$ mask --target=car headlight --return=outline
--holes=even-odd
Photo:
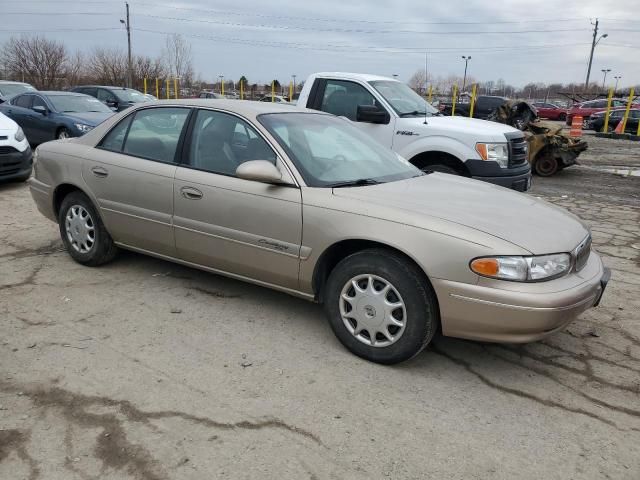
[[[536,256],[517,256],[483,257],[474,259],[470,263],[470,267],[473,272],[482,276],[504,280],[523,282],[532,282],[545,280],[549,280],[560,277],[569,271],[571,267],[571,256],[567,253],[561,253],[557,254]]]
[[[476,150],[482,159],[488,161],[494,161],[498,163],[501,168],[507,168],[509,158],[508,145],[505,143],[476,143]]]
[[[24,133],[20,126],[18,128],[15,134],[14,135],[15,140],[18,142],[22,142],[26,138]]]
[[[75,127],[81,132],[84,133],[86,133],[95,127],[89,125],[77,123],[74,123]]]

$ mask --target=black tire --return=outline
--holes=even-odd
[[[382,249],[369,249],[352,254],[344,259],[333,269],[325,286],[323,298],[325,310],[332,330],[343,345],[354,354],[370,361],[383,364],[393,364],[407,360],[419,354],[430,342],[438,329],[440,321],[437,298],[430,284],[420,269],[397,253]],[[342,317],[340,307],[342,289],[357,275],[374,275],[388,281],[399,294],[404,304],[406,314],[404,330],[396,341],[386,346],[375,346],[366,344],[349,331]]]
[[[434,165],[428,165],[421,168],[422,171],[427,172],[436,172],[449,174],[454,175],[461,175],[458,171],[451,167],[446,165],[440,164],[436,164]]]
[[[559,121],[566,121],[566,114],[563,113],[559,115],[558,118]]]
[[[118,250],[103,223],[91,201],[84,193],[76,191],[69,194],[63,199],[58,216],[58,221],[61,237],[68,253],[75,261],[83,265],[92,267],[101,265],[110,261],[116,256]],[[90,223],[93,227],[93,233],[94,237],[91,246],[85,251],[79,251],[72,243],[67,233],[66,220],[72,209],[79,206],[83,208],[88,214],[90,218]]]
[[[60,127],[56,133],[56,139],[60,139],[69,138],[71,137],[71,135],[68,129],[64,127],[61,128]]]
[[[559,169],[559,164],[556,158],[549,154],[542,154],[544,155],[539,155],[535,162],[534,166],[534,170],[536,174],[542,177],[548,177],[554,175]]]

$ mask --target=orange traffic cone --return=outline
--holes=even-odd
[[[581,116],[574,116],[572,119],[570,131],[569,136],[575,138],[581,137],[582,135],[582,131],[583,117]]]
[[[623,127],[623,119],[621,119],[617,125],[614,131],[614,133],[619,134],[623,133],[622,129]]]

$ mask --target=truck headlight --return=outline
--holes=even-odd
[[[505,143],[476,143],[476,150],[482,159],[488,161],[494,161],[498,163],[501,168],[507,168],[509,158],[508,145]]]
[[[25,135],[21,127],[18,127],[18,128],[15,134],[14,133],[14,138],[17,142],[21,142],[25,139]]]
[[[95,127],[85,124],[76,123],[74,124],[77,129],[84,134],[94,128]]]
[[[560,277],[568,272],[571,267],[571,256],[567,253],[560,253],[558,254],[536,256],[517,256],[483,257],[474,259],[470,263],[470,267],[473,272],[479,275],[497,279],[524,282],[531,282],[549,280]]]

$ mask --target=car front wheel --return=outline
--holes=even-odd
[[[396,253],[381,249],[372,249],[355,253],[342,260],[331,273],[326,285],[324,298],[325,310],[333,331],[344,346],[356,355],[371,361],[384,364],[393,364],[412,358],[423,350],[433,338],[439,324],[439,312],[435,293],[422,272],[417,266]]]
[[[63,199],[58,217],[59,228],[62,239],[67,251],[74,260],[81,264],[88,266],[99,266],[113,259],[117,253],[117,249],[111,237],[107,231],[90,199],[82,192],[72,192]]]

